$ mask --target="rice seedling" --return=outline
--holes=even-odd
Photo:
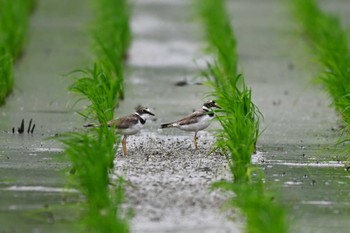
[[[237,65],[236,43],[224,5],[224,1],[218,1],[206,0],[199,3],[200,14],[205,26],[206,34],[209,42],[210,48],[214,55],[215,60],[214,64],[208,64],[208,70],[202,73],[208,80],[209,84],[213,89],[213,94],[222,110],[220,115],[217,117],[223,128],[217,135],[217,146],[227,155],[232,173],[236,182],[243,180],[245,182],[249,180],[249,168],[251,160],[251,156],[254,152],[257,139],[259,135],[259,126],[260,114],[257,108],[253,103],[251,97],[251,90],[247,87],[241,74],[238,74]]]
[[[129,47],[131,39],[130,20],[130,8],[127,0],[103,0],[101,1],[95,1],[96,15],[95,25],[92,33],[93,35],[93,47],[97,60],[103,67],[105,71],[109,73],[111,77],[122,80],[121,93],[120,98],[124,97],[123,87],[124,73],[123,65],[124,61],[127,56],[127,51]]]
[[[114,110],[118,102],[118,98],[121,83],[119,79],[110,78],[108,74],[96,63],[92,69],[79,70],[72,73],[75,80],[69,89],[80,96],[79,100],[86,100],[89,104],[86,112],[80,113],[85,117],[92,117],[97,119],[101,126],[94,128],[90,131],[85,133],[66,133],[60,139],[65,145],[65,152],[72,163],[74,173],[79,187],[86,198],[86,208],[84,222],[88,232],[129,232],[128,217],[123,214],[121,210],[124,194],[124,180],[120,177],[113,185],[109,175],[111,169],[113,169],[113,163],[117,148],[115,145],[119,145],[120,136],[116,135],[114,127],[108,127],[106,123],[114,117]]]
[[[15,58],[20,54],[23,48],[26,37],[28,27],[28,23],[29,15],[34,6],[35,2],[34,0],[0,0],[0,45],[5,47],[8,51],[11,56]]]
[[[113,167],[113,162],[116,151],[114,146],[115,140],[114,130],[109,130],[104,127],[95,129],[94,134],[76,133],[68,133],[62,136],[60,140],[65,144],[65,153],[71,161],[75,171],[75,177],[78,182],[78,186],[86,198],[86,208],[84,218],[84,222],[88,232],[121,232],[125,233],[129,231],[127,216],[124,216],[120,208],[124,197],[124,181],[121,177],[113,185],[109,177],[109,168]]]
[[[234,207],[238,207],[242,212],[246,219],[246,231],[250,233],[267,232],[274,232],[279,233],[287,231],[287,227],[286,216],[284,208],[271,200],[271,195],[267,193],[266,188],[263,182],[263,176],[261,170],[251,164],[251,157],[255,150],[256,143],[260,134],[259,129],[260,120],[262,116],[258,109],[252,101],[251,90],[245,83],[243,75],[238,73],[237,66],[238,60],[236,50],[236,42],[225,7],[224,0],[203,0],[198,2],[198,7],[200,11],[200,15],[204,25],[206,37],[209,42],[209,50],[214,54],[214,62],[208,64],[208,69],[202,73],[207,79],[209,84],[213,89],[212,93],[222,110],[217,112],[217,117],[223,129],[218,131],[216,135],[217,138],[216,145],[222,152],[226,156],[233,179],[232,181],[225,181],[214,184],[214,187],[222,188],[234,192],[235,196],[230,200],[230,204]],[[252,180],[252,173],[259,174],[257,181]]]
[[[216,111],[219,113],[217,117],[223,129],[218,131],[216,135],[217,138],[216,145],[225,155],[229,164],[230,169],[236,183],[245,183],[250,180],[251,168],[251,157],[255,150],[255,146],[259,135],[259,126],[260,114],[251,99],[251,90],[244,84],[244,80],[238,80],[243,86],[232,86],[226,76],[219,73],[217,68],[210,67],[206,74],[210,84],[214,90],[213,94],[217,100],[218,105],[223,109]],[[237,78],[244,78],[240,75],[237,75]]]
[[[312,47],[322,70],[319,80],[331,97],[333,105],[341,116],[345,124],[347,135],[346,141],[350,141],[350,77],[350,55],[349,51],[347,33],[343,30],[339,21],[336,17],[327,14],[322,11],[315,0],[296,0],[298,1],[293,1],[295,13],[301,24],[304,33],[309,40],[308,41]]]
[[[241,183],[239,184],[227,182],[220,182],[215,184],[214,187],[221,188],[230,192],[234,193],[234,197],[228,200],[228,203],[239,208],[245,217],[246,221],[246,232],[253,233],[274,232],[272,233],[288,232],[288,227],[286,211],[277,201],[273,192],[268,190],[262,180],[263,174],[257,180],[250,183]]]
[[[238,61],[236,51],[236,42],[231,28],[229,19],[226,13],[223,1],[216,1],[207,0],[201,2],[199,6],[206,30],[206,35],[209,42],[209,49],[214,52],[215,62],[213,65],[208,64],[208,69],[205,75],[208,79],[210,86],[214,89],[213,94],[219,104],[222,108],[222,115],[218,118],[224,130],[220,131],[217,136],[217,146],[227,155],[230,168],[236,182],[247,182],[249,178],[249,168],[252,154],[254,153],[256,143],[259,133],[259,119],[260,115],[258,110],[251,100],[251,90],[247,87],[241,74],[238,74],[237,67]]]
[[[23,49],[25,42],[28,25],[29,15],[35,3],[35,0],[0,0],[0,69],[0,104],[3,104],[7,95],[12,91],[13,83],[14,83],[13,76],[13,70],[12,66],[13,62],[21,53]]]
[[[348,40],[346,32],[342,30],[339,20],[335,17],[325,14],[318,6],[314,0],[309,0],[303,1],[299,0],[293,2],[296,8],[295,12],[301,23],[305,34],[311,40],[309,40],[322,67],[323,72],[320,78],[320,80],[324,87],[329,93],[333,100],[333,103],[335,107],[342,116],[345,122],[348,124],[350,123],[350,110],[348,106],[350,106],[350,73],[349,69],[350,65],[350,55],[348,45]]]
[[[197,7],[202,21],[205,26],[205,35],[207,38],[209,46],[209,50],[213,52],[217,61],[215,65],[221,68],[219,69],[223,74],[228,76],[233,86],[235,86],[239,78],[237,78],[237,68],[238,60],[236,52],[236,41],[233,35],[233,33],[228,16],[227,16],[224,2],[221,0],[217,2],[209,0],[202,1],[198,1]]]
[[[83,117],[97,119],[99,126],[86,133],[66,133],[60,140],[67,146],[65,151],[72,163],[80,189],[86,197],[85,225],[88,232],[129,232],[128,216],[123,215],[121,210],[124,194],[124,180],[120,177],[113,186],[108,172],[113,168],[113,162],[120,140],[120,136],[115,134],[115,127],[107,127],[107,122],[113,119],[115,109],[118,105],[118,100],[123,97],[123,61],[130,43],[129,13],[129,7],[126,0],[103,0],[94,2],[97,10],[95,24],[93,31],[94,50],[96,55],[96,61],[92,69],[85,69],[73,71],[74,81],[69,90],[81,96],[77,101],[83,100],[87,101],[88,105],[85,111],[79,112]]]
[[[13,66],[12,57],[6,52],[4,48],[0,48],[0,105],[4,104],[6,96],[11,92],[13,84]]]
[[[81,115],[87,118],[92,116],[93,118],[98,120],[101,125],[105,125],[109,120],[113,119],[114,111],[118,103],[118,96],[120,96],[121,85],[122,80],[116,79],[111,78],[109,74],[99,65],[95,64],[92,69],[86,69],[74,71],[72,74],[78,76],[74,77],[75,81],[70,87],[70,91],[78,94],[81,96],[79,100],[87,100],[91,103],[87,107],[86,111],[81,113]]]

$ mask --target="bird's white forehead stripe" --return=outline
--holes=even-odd
[[[209,110],[210,109],[206,106],[201,107],[205,110]]]

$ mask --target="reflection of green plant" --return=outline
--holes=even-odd
[[[95,0],[96,16],[95,25],[93,30],[94,48],[98,62],[103,66],[104,71],[108,73],[112,77],[121,80],[121,93],[120,98],[123,98],[123,62],[127,55],[127,51],[129,47],[131,39],[131,34],[129,22],[130,20],[130,9],[127,0]]]
[[[13,60],[19,56],[23,48],[27,30],[28,24],[29,14],[34,5],[35,0],[0,0],[0,69],[0,104],[3,104],[7,95],[11,92],[13,85],[13,75],[12,66]]]
[[[261,115],[258,109],[254,104],[251,97],[251,91],[247,86],[242,75],[237,72],[237,65],[236,42],[230,24],[229,18],[225,9],[223,0],[202,0],[197,2],[203,23],[204,21],[206,36],[209,42],[209,48],[214,55],[214,64],[208,64],[208,69],[202,73],[208,79],[208,83],[214,90],[212,94],[215,97],[218,104],[222,109],[218,112],[217,117],[223,129],[216,132],[217,140],[216,144],[226,156],[233,177],[233,181],[224,181],[214,184],[214,187],[222,188],[234,192],[235,196],[229,201],[234,206],[240,208],[247,220],[246,231],[250,233],[261,233],[265,232],[280,233],[287,231],[287,227],[286,216],[284,208],[271,200],[271,195],[267,193],[263,180],[263,176],[261,170],[251,165],[251,157],[255,150],[256,143],[259,135],[259,126]],[[256,181],[252,181],[252,172],[261,174]]]
[[[318,6],[314,0],[295,0],[294,3],[296,14],[300,21],[304,31],[309,40],[322,67],[323,71],[319,80],[332,98],[333,104],[345,123],[348,133],[350,132],[350,57],[347,34],[342,29],[338,19],[332,16],[325,14]]]

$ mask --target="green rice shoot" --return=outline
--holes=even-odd
[[[347,131],[345,141],[350,141],[350,57],[350,53],[348,45],[348,37],[346,32],[342,28],[338,18],[335,17],[326,13],[320,8],[315,0],[293,0],[295,14],[299,20],[304,33],[307,37],[309,42],[312,47],[321,68],[321,74],[318,79],[332,99],[332,103],[344,122],[346,133]]]
[[[212,95],[222,109],[216,112],[219,121],[222,127],[216,134],[217,139],[216,144],[218,149],[226,156],[232,176],[232,181],[223,181],[214,184],[214,187],[221,188],[233,192],[234,197],[230,199],[228,203],[233,207],[238,207],[241,211],[246,220],[246,232],[251,233],[264,233],[266,232],[277,233],[287,232],[288,228],[285,208],[273,200],[273,195],[267,190],[263,180],[264,175],[260,169],[251,164],[251,159],[252,155],[255,151],[258,138],[260,134],[259,129],[260,120],[262,116],[257,107],[252,100],[251,90],[245,83],[243,75],[238,72],[238,57],[236,51],[236,42],[225,6],[225,1],[221,0],[202,0],[197,2],[197,7],[200,11],[200,15],[205,28],[205,34],[209,43],[209,49],[214,56],[214,63],[208,63],[208,69],[203,72],[213,90]],[[253,174],[260,174],[255,181],[253,178]]]
[[[110,120],[112,120],[114,115],[114,111],[118,104],[118,98],[120,94],[121,90],[122,80],[118,79],[111,78],[109,74],[102,68],[99,65],[95,64],[92,69],[84,69],[75,71],[70,75],[73,75],[74,83],[69,87],[70,91],[79,95],[79,100],[88,100],[89,103],[85,111],[80,113],[86,118],[93,119],[97,119],[100,124],[106,124]]]
[[[13,85],[14,81],[13,72],[13,61],[12,57],[4,48],[0,48],[0,105],[4,104],[5,102],[6,97],[9,95],[12,90]]]
[[[218,132],[217,137],[217,145],[223,152],[227,156],[231,171],[234,176],[235,182],[247,182],[250,176],[251,156],[255,152],[255,147],[259,134],[260,112],[252,101],[251,95],[251,91],[245,83],[243,75],[237,73],[237,64],[236,43],[224,5],[224,1],[218,1],[206,0],[200,2],[198,5],[205,28],[205,32],[209,42],[210,50],[214,55],[215,62],[212,64],[208,64],[208,70],[202,73],[208,80],[209,84],[214,90],[212,94],[222,109],[217,117],[221,124],[223,129]]]
[[[114,145],[116,141],[115,136],[114,129],[107,129],[105,126],[94,130],[93,134],[77,133],[68,133],[62,136],[61,139],[65,146],[65,153],[69,158],[75,171],[74,175],[77,181],[77,185],[80,189],[86,198],[86,210],[84,216],[84,226],[88,232],[100,232],[125,233],[129,232],[128,218],[121,209],[124,197],[124,181],[121,177],[113,184],[109,176],[110,170],[113,166],[113,162],[116,152]]]
[[[118,103],[118,97],[121,83],[116,79],[110,78],[106,72],[99,66],[95,64],[93,69],[78,70],[72,73],[74,76],[74,82],[69,89],[78,95],[79,99],[89,103],[86,112],[81,112],[81,115],[90,119],[95,119],[100,123],[96,127],[89,131],[81,133],[73,132],[64,134],[61,139],[65,146],[65,153],[72,163],[74,173],[79,187],[86,198],[86,211],[84,215],[84,224],[88,232],[120,232],[125,233],[129,231],[128,217],[123,214],[120,208],[123,202],[124,192],[124,180],[120,177],[114,185],[109,175],[114,166],[114,160],[116,153],[120,140],[120,136],[115,134],[114,127],[109,128],[106,123],[114,117],[114,110]]]
[[[11,93],[13,86],[14,82],[13,69],[13,63],[21,54],[24,48],[27,37],[27,33],[29,22],[29,17],[35,3],[35,0],[0,0],[0,70],[0,105],[5,103],[6,97]]]
[[[130,18],[131,10],[127,0],[97,0],[94,1],[96,16],[92,32],[93,42],[93,50],[95,54],[97,62],[101,65],[106,73],[113,78],[122,80],[121,90],[119,98],[124,98],[124,61],[127,57],[127,53],[131,40]]]
[[[94,43],[93,49],[95,53],[96,59],[92,68],[77,70],[71,73],[74,80],[73,84],[69,88],[71,92],[76,93],[79,97],[78,101],[88,102],[86,109],[80,112],[82,116],[90,121],[97,121],[96,127],[84,133],[66,133],[61,140],[66,146],[65,152],[72,163],[78,185],[86,198],[86,209],[84,216],[84,224],[87,232],[96,232],[125,233],[130,232],[128,220],[131,216],[125,214],[121,208],[123,202],[125,181],[121,176],[114,184],[109,174],[114,168],[114,161],[120,140],[120,135],[116,135],[114,127],[107,127],[107,122],[113,119],[115,109],[118,105],[118,101],[124,96],[123,89],[124,75],[123,64],[131,38],[129,26],[129,8],[125,0],[104,0],[94,1],[96,12],[96,18],[92,35]]]

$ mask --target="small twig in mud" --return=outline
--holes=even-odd
[[[36,125],[34,123],[30,133],[33,134],[34,130]]]
[[[204,83],[200,82],[189,81],[186,79],[184,80],[182,80],[174,83],[175,86],[180,86],[180,87],[184,86],[193,85],[201,85]]]
[[[28,135],[29,134],[32,122],[32,119],[30,119],[29,125],[27,131]]]
[[[24,132],[24,119],[22,119],[21,125],[18,129],[18,133],[21,134]]]
[[[30,119],[29,125],[27,129],[27,134],[31,133],[32,135],[33,133],[35,128],[35,124],[34,123],[32,127],[32,121],[34,120]],[[22,119],[20,127],[18,127],[17,131],[19,134],[23,134],[25,130],[25,128],[24,130],[25,124],[24,119]],[[15,127],[12,128],[12,132],[14,135],[15,131]]]

